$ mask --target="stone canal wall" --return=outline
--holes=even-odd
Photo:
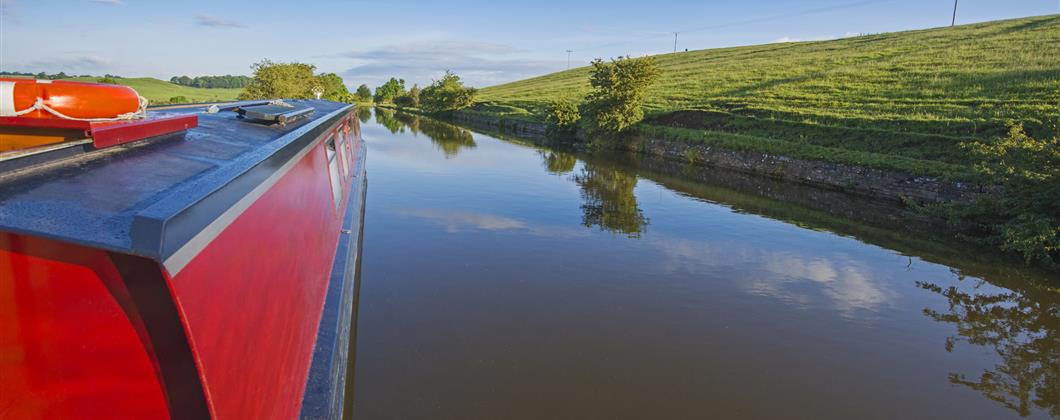
[[[791,157],[747,151],[740,151],[656,137],[644,137],[637,140],[636,151],[692,164],[689,157],[693,156],[694,165],[706,170],[710,167],[717,167],[803,183],[812,186],[890,200],[911,200],[922,203],[968,202],[989,191],[978,184],[946,181],[932,177],[920,176],[910,173],[820,161],[797,159]],[[452,121],[474,127],[498,131],[518,137],[539,142],[547,142],[546,124],[495,116],[471,111],[451,113],[448,117]]]

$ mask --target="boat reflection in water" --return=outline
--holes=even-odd
[[[1059,417],[1060,409],[1060,299],[1054,274],[1038,272],[978,249],[932,237],[938,226],[895,205],[743,174],[692,167],[685,163],[621,154],[583,154],[539,147],[495,133],[487,135],[423,117],[382,112],[365,128],[373,182],[368,201],[364,276],[360,316],[355,414],[362,417],[511,418],[663,418],[740,417],[792,418],[940,417],[951,418]]]

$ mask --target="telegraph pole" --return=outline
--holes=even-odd
[[[674,32],[674,48],[673,52],[676,53],[677,51],[678,33],[679,32]]]
[[[951,27],[955,26],[955,21],[958,3],[958,0],[955,0],[954,5],[953,13],[951,23]]]
[[[567,55],[567,69],[570,69],[571,67],[571,53],[574,51],[569,49],[567,51],[566,49]]]

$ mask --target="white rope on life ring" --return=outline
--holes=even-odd
[[[45,111],[59,118],[68,120],[93,122],[123,121],[137,119],[146,117],[146,111],[149,101],[142,96],[138,95],[139,105],[137,111],[118,115],[119,116],[108,118],[80,118],[68,116],[45,104],[43,98],[38,97],[33,105],[28,108],[21,110],[15,110],[13,94],[15,82],[0,82],[0,117],[16,117],[24,115],[34,111],[41,110]]]

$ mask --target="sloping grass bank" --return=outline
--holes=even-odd
[[[722,141],[729,146],[769,153],[782,151],[803,156],[946,177],[970,175],[975,159],[959,144],[971,141],[991,141],[1006,134],[1009,126],[1019,121],[1030,135],[1045,138],[1057,134],[1060,117],[1060,37],[1060,14],[945,28],[861,36],[831,41],[788,43],[695,51],[655,56],[663,76],[649,91],[646,104],[649,119],[638,129],[682,141]],[[580,101],[589,91],[587,67],[482,89],[475,105],[468,112],[540,122],[549,103],[560,100]]]

